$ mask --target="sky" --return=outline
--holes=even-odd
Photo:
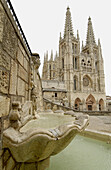
[[[44,56],[44,54],[47,50],[50,58],[51,51],[52,49],[55,56],[56,51],[59,52],[59,39],[60,31],[63,37],[64,30],[66,11],[67,7],[69,6],[70,8],[72,20],[74,34],[77,35],[77,30],[79,30],[80,41],[80,45],[82,45],[82,39],[84,43],[85,46],[87,29],[88,17],[90,16],[92,20],[93,28],[96,42],[98,43],[98,38],[100,38],[101,45],[104,62],[105,82],[106,90],[106,95],[111,95],[111,56],[110,51],[111,45],[110,40],[111,42],[111,23],[110,19],[111,13],[110,4],[110,0],[11,0],[11,2],[13,6],[20,23],[28,42],[32,52],[36,52],[40,54],[41,65],[39,69],[40,73],[41,76],[42,74],[42,68]]]

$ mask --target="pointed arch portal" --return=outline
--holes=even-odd
[[[87,98],[86,100],[86,104],[87,110],[91,111],[96,110],[96,101],[93,95],[90,94]]]
[[[105,100],[101,99],[99,101],[99,111],[105,110],[104,109],[104,101]]]
[[[76,98],[75,101],[75,109],[78,110],[79,110],[79,106],[81,101],[80,98]]]

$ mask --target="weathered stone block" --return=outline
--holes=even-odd
[[[11,96],[11,103],[14,101],[20,101],[22,104],[22,97],[21,96],[17,96],[13,95],[15,96]]]
[[[20,77],[27,82],[28,82],[28,74],[25,70],[20,64],[19,66],[19,72],[18,73],[19,77]]]
[[[23,56],[27,55],[26,54],[24,49],[20,41],[18,41],[18,45],[20,50],[21,50]]]
[[[22,102],[20,103],[24,104],[25,103],[25,99],[26,98],[22,97]]]
[[[3,44],[2,42],[3,49],[12,57],[15,58],[16,57],[17,47],[18,42],[16,34],[14,29],[11,23],[7,17],[8,16],[5,16],[4,23],[3,38],[3,42],[2,40]]]
[[[24,56],[24,67],[28,73],[28,62]]]
[[[0,96],[0,97],[0,117],[8,115],[9,113],[10,100],[11,99],[6,97]]]
[[[3,125],[4,123],[4,127],[2,128],[7,129],[8,128],[10,123],[9,124],[9,119],[6,120],[5,119]]]
[[[28,91],[29,89],[29,87],[27,83],[26,86],[25,90]]]
[[[10,57],[9,56],[4,53],[6,52],[0,52],[0,66],[4,67],[5,69],[10,70]]]
[[[9,73],[8,72],[4,70],[0,70],[0,92],[7,94],[8,93],[9,79]]]
[[[23,66],[23,59],[24,57],[20,49],[21,48],[18,48],[17,55],[17,59],[22,66]]]
[[[2,42],[3,35],[3,31],[4,23],[3,25],[4,17],[4,11],[2,6],[0,2],[0,42]]]
[[[18,88],[17,89],[18,95],[25,96],[25,83],[22,79],[18,78]]]
[[[28,91],[25,91],[25,100],[28,100],[29,99],[29,95]]]
[[[9,93],[12,94],[16,94],[17,80],[17,65],[15,61],[13,60],[11,60],[11,70],[10,83],[10,88]]]

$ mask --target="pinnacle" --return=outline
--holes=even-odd
[[[88,20],[91,21],[91,17],[89,16]]]
[[[69,6],[67,6],[67,10],[70,10]]]
[[[73,29],[72,25],[71,14],[70,9],[71,8],[67,7],[66,15],[65,26],[64,32],[64,36],[65,38],[67,34],[68,35],[73,36]]]
[[[93,44],[97,43],[95,41],[94,33],[92,25],[91,17],[89,17],[88,20],[88,27],[87,32],[86,45]]]

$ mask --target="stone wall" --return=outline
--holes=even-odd
[[[45,89],[49,89],[54,87],[56,89],[61,89],[66,91],[66,89],[65,85],[63,81],[53,80],[42,80],[42,87]]]
[[[43,97],[48,99],[59,103],[61,102],[63,98],[67,97],[67,93],[64,82],[63,81],[53,80],[42,80],[43,95]]]
[[[40,65],[40,58],[38,54],[32,54],[32,53],[26,39],[22,29],[17,20],[16,15],[13,11],[13,9],[7,5],[8,1],[2,0],[0,2],[0,96],[9,98],[10,100],[10,104],[14,101],[20,101],[23,105],[27,100],[31,100],[31,89],[33,88],[34,82],[35,82],[39,92],[37,95],[39,96],[39,93],[42,93],[42,90],[40,80],[38,69]],[[40,95],[42,99],[42,94]]]
[[[3,130],[7,128],[9,126],[9,122],[8,119],[12,105],[13,100],[14,101],[19,101],[23,106],[26,101],[29,101],[33,99],[32,94],[33,89],[38,92],[33,94],[34,97],[37,98],[36,102],[38,102],[37,106],[39,111],[43,109],[42,87],[38,69],[40,65],[40,58],[38,54],[33,54],[31,51],[25,36],[17,18],[13,8],[7,0],[0,0],[0,149],[2,149],[2,134]],[[0,158],[0,160],[0,167],[2,163]],[[1,157],[2,150],[0,151],[0,155]],[[2,169],[1,166],[0,169]]]
[[[11,102],[14,100],[17,100],[21,102],[22,103],[26,102],[25,101],[30,99],[29,94],[29,89],[30,83],[29,85],[30,65],[31,55],[25,45],[21,35],[19,31],[18,30],[17,26],[13,19],[13,17],[6,3],[7,2],[1,1],[0,6],[0,14],[2,14],[2,16],[0,18],[0,92],[1,96],[5,96],[9,97]]]

